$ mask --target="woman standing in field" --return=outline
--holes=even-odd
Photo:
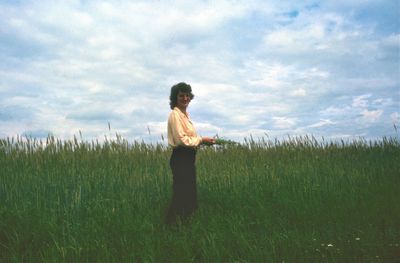
[[[184,221],[190,217],[197,208],[197,196],[196,177],[195,160],[197,148],[202,144],[211,145],[215,143],[215,139],[208,137],[202,137],[198,136],[186,110],[190,102],[194,97],[191,86],[182,82],[175,85],[171,88],[170,99],[170,107],[172,110],[169,116],[168,123],[168,143],[173,149],[170,161],[170,165],[173,176],[173,194],[170,206],[167,213],[166,220],[166,224],[174,224],[178,218]]]

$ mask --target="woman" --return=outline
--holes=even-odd
[[[170,106],[172,110],[169,116],[168,123],[168,143],[173,149],[170,161],[170,165],[173,176],[173,194],[171,203],[167,215],[166,220],[167,224],[174,224],[178,218],[184,221],[189,218],[192,213],[197,209],[197,196],[196,179],[195,160],[197,148],[202,144],[211,145],[215,143],[215,139],[208,137],[202,137],[198,136],[187,112],[187,108],[190,102],[194,97],[191,86],[182,82],[175,85],[171,88],[170,99]]]

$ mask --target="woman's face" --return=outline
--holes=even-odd
[[[187,108],[191,100],[190,97],[189,93],[179,91],[177,97],[177,104],[178,108],[185,109]]]

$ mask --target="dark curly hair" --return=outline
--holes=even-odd
[[[169,96],[170,102],[170,108],[173,109],[177,104],[177,96],[179,92],[180,91],[186,93],[188,93],[191,100],[194,98],[194,93],[193,95],[191,87],[190,85],[185,83],[186,82],[181,82],[171,87],[170,98]]]

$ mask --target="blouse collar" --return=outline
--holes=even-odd
[[[187,112],[185,113],[180,110],[176,105],[174,108],[174,111],[176,111],[181,115],[183,115],[187,117],[188,119],[189,117],[189,113]]]

